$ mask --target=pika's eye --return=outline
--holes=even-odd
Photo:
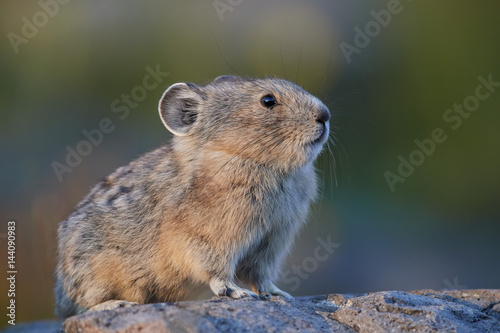
[[[261,104],[265,107],[269,109],[272,109],[277,103],[277,102],[274,96],[269,94],[270,95],[263,96],[261,100]]]

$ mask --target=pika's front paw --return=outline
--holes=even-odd
[[[290,300],[294,299],[292,295],[279,289],[276,290],[270,293],[274,296],[280,296],[288,300]]]
[[[258,287],[254,286],[254,290],[258,290],[259,294],[259,297],[264,300],[267,300],[271,298],[271,296],[280,296],[288,300],[294,299],[293,298],[293,296],[292,296],[288,293],[280,289],[275,285],[271,282],[266,282],[259,286]]]
[[[130,302],[123,300],[111,300],[96,305],[88,310],[91,311],[96,311],[109,310],[118,308],[123,307],[128,307],[140,304],[135,302]]]
[[[225,296],[228,296],[234,299],[244,298],[245,297],[249,297],[258,298],[257,294],[249,290],[242,288],[236,286],[236,288],[232,287],[227,288]]]
[[[213,279],[210,283],[210,287],[215,294],[219,296],[226,296],[230,297],[234,299],[238,299],[248,297],[258,298],[259,296],[255,293],[249,290],[239,287],[233,283],[229,281],[225,281],[218,279]]]

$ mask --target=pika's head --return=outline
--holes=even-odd
[[[307,164],[316,158],[328,137],[330,113],[327,107],[317,98],[308,93],[298,86],[285,80],[275,78],[255,79],[248,79],[232,76],[221,76],[205,86],[200,86],[190,83],[178,83],[171,86],[164,93],[159,103],[159,112],[164,125],[180,140],[189,140],[206,150],[221,151],[245,158],[257,163],[285,170]]]

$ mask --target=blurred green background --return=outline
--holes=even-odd
[[[284,269],[287,277],[279,285],[294,295],[326,293],[353,293],[383,290],[474,288],[500,288],[500,88],[492,93],[454,130],[442,119],[446,110],[474,95],[479,75],[500,82],[500,1],[403,1],[385,24],[376,23],[373,11],[387,10],[390,1],[211,1],[71,1],[44,9],[54,15],[42,14],[45,1],[3,1],[0,5],[0,120],[1,136],[0,209],[1,233],[5,234],[7,221],[17,221],[17,322],[53,317],[53,273],[56,261],[56,227],[100,178],[171,138],[157,116],[157,103],[163,91],[171,84],[183,81],[203,84],[224,73],[255,77],[278,76],[294,81],[324,101],[332,112],[331,129],[336,140],[317,162],[322,193]],[[51,165],[55,161],[65,163],[67,145],[75,149],[85,137],[82,131],[96,129],[103,118],[109,118],[115,126],[81,163],[59,181]],[[407,159],[417,147],[414,141],[428,139],[435,128],[442,128],[447,137],[404,182],[396,184],[392,192],[383,174],[387,171],[397,174],[400,155]],[[148,91],[123,120],[111,107],[113,101],[141,86],[148,66],[169,73],[156,88]],[[373,35],[347,59],[340,46],[362,42],[356,27]],[[327,258],[314,258],[316,248],[327,241],[337,243]],[[7,305],[7,279],[0,279],[1,309]],[[7,267],[6,239],[1,237],[1,268]],[[34,30],[23,26],[36,23]]]

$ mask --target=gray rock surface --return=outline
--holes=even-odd
[[[91,312],[67,319],[63,325],[67,333],[84,332],[298,332],[481,332],[500,332],[500,290],[465,290],[440,292],[429,290],[421,290],[412,292],[400,292],[396,291],[378,292],[360,295],[341,295],[333,294],[320,296],[300,297],[290,301],[275,296],[268,301],[249,299],[233,300],[226,298],[215,298],[203,301],[151,304],[98,312]]]
[[[251,299],[233,300],[226,298],[215,298],[211,300],[143,305],[98,312],[92,312],[68,318],[63,325],[67,333],[82,332],[253,332],[440,332],[500,332],[500,290],[468,290],[446,291],[421,290],[410,292],[400,292],[396,291],[376,292],[360,295],[346,295],[334,294],[318,296],[299,297],[290,301],[274,296],[269,302]],[[19,324],[4,331],[10,333],[31,332],[52,333],[57,332],[62,327],[59,321],[46,321],[26,324]]]

